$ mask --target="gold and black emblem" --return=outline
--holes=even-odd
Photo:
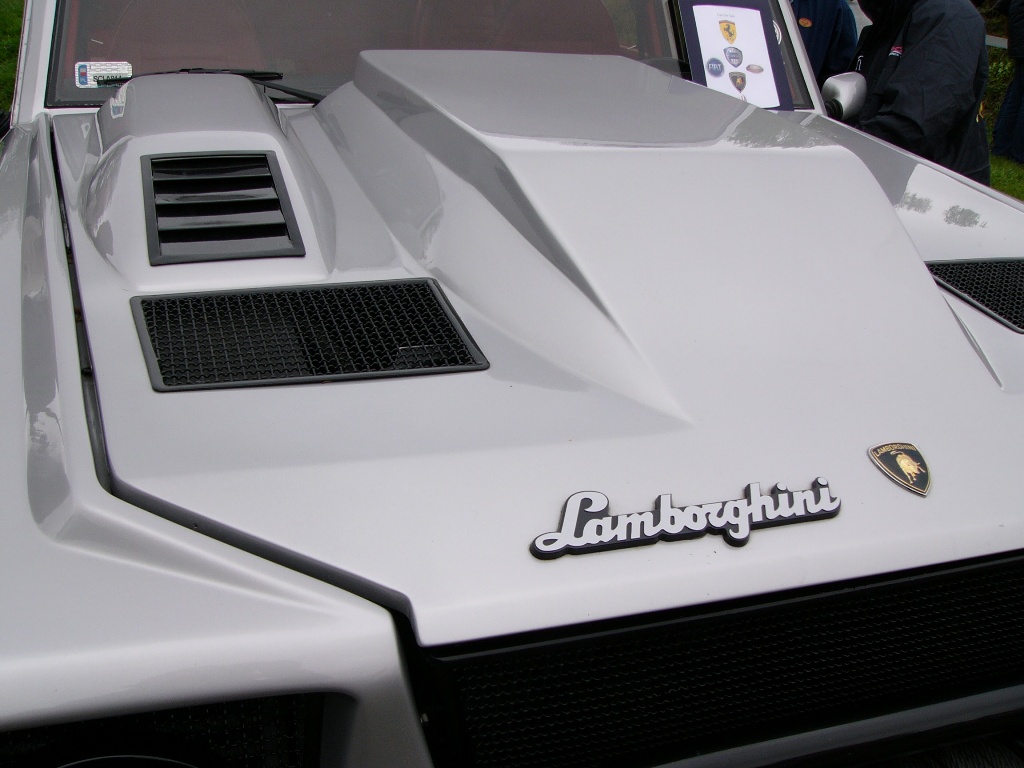
[[[733,86],[741,93],[745,89],[746,83],[746,74],[739,72],[732,72],[728,74]]]
[[[736,25],[733,21],[725,20],[720,20],[719,23],[721,32],[726,41],[731,44],[735,42],[737,35],[737,29]]]
[[[872,460],[884,474],[901,486],[924,497],[930,489],[930,474],[926,463],[921,453],[914,445],[906,443],[886,443],[871,448],[868,452]]]

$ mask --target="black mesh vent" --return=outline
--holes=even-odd
[[[455,315],[435,282],[427,279],[239,292],[134,298],[132,302],[154,389],[165,390],[289,383],[486,369],[487,362]]]
[[[571,637],[527,636],[489,645],[423,650],[410,647],[418,699],[427,716],[425,728],[440,765],[481,766],[644,766],[922,706],[1024,683],[1024,562],[1020,559],[964,566],[939,573],[917,574],[879,583],[837,586],[826,592],[798,594],[764,603],[716,606],[694,615],[647,617],[645,624],[587,627]]]
[[[201,154],[178,156],[147,156],[142,158],[150,259],[152,265],[231,259],[305,255],[302,243],[274,153],[248,154]]]
[[[312,768],[319,765],[319,747],[323,698],[318,695],[291,695],[276,697],[196,706],[0,733],[0,768],[37,768],[104,755],[131,752],[229,768]]]
[[[928,264],[931,273],[945,287],[999,320],[1019,333],[1024,333],[1024,260],[987,260],[981,261],[937,262]]]

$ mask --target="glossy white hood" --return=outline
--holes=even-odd
[[[1024,518],[1015,482],[1024,415],[1019,396],[1002,390],[955,317],[885,195],[861,159],[822,134],[625,58],[450,52],[365,52],[356,78],[312,110],[274,110],[247,81],[223,74],[141,77],[123,88],[123,112],[54,118],[57,147],[114,491],[129,501],[408,613],[423,644],[432,645],[685,606],[1024,547]],[[435,278],[491,366],[487,370],[441,375],[202,391],[154,392],[128,301],[134,296],[409,278]],[[277,154],[308,253],[301,259],[265,259],[152,267],[147,260],[140,163],[144,154],[266,149]],[[631,521],[639,546],[542,552],[533,542],[560,529],[563,512],[600,515],[601,498],[611,514],[650,512]],[[884,443],[911,443],[921,450],[932,482],[925,498],[901,488],[871,463],[867,450]],[[710,521],[727,512],[765,523],[781,514],[768,492],[779,483],[802,524],[755,527],[729,544]],[[666,510],[705,505],[704,526],[668,528]]]

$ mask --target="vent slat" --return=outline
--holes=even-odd
[[[183,261],[187,256],[194,256],[197,252],[197,246],[206,246],[212,249],[215,248],[218,258],[258,258],[262,249],[276,251],[287,245],[289,241],[287,237],[237,237],[232,239],[226,238],[214,241],[199,242],[192,240],[168,241],[163,244],[163,251],[169,259],[178,258]]]
[[[200,194],[192,193],[182,193],[158,192],[155,196],[155,201],[158,206],[190,205],[198,203],[244,202],[249,201],[278,201],[278,196],[272,186],[245,190],[223,191],[212,191]]]
[[[151,265],[219,260],[305,255],[275,156],[269,153],[234,155],[208,154],[143,157],[143,168]]]
[[[252,291],[134,298],[132,304],[154,390],[202,389],[479,370],[489,366],[433,280],[424,279]]]
[[[243,177],[241,178],[232,178],[201,180],[187,179],[172,183],[164,182],[154,182],[153,190],[155,195],[196,194],[201,195],[235,191],[242,193],[251,190],[274,190],[273,182],[268,177]]]
[[[154,170],[154,180],[158,182],[170,182],[184,180],[195,180],[233,178],[269,178],[271,175],[265,166],[254,165],[241,167],[225,165],[214,167],[208,166],[198,170],[187,169],[175,170],[164,168]]]
[[[266,225],[285,225],[285,220],[280,211],[256,211],[258,212],[201,216],[159,216],[158,221],[159,231],[163,234],[168,231],[217,229],[222,228],[239,228]]]
[[[154,177],[178,175],[200,175],[207,174],[219,177],[232,173],[244,174],[249,173],[266,173],[266,165],[262,154],[191,154],[193,155],[165,156],[160,159],[159,167],[154,168]]]

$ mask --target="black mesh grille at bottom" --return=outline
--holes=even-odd
[[[159,390],[171,390],[292,383],[486,369],[487,362],[457,318],[436,282],[427,278],[366,283],[166,296],[135,297],[132,303],[153,386]]]
[[[937,573],[917,574],[878,583],[851,585],[762,603],[713,607],[698,615],[663,616],[655,623],[589,629],[585,636],[517,638],[507,646],[412,650],[419,672],[417,693],[426,712],[431,743],[443,764],[478,766],[595,766],[648,765],[897,712],[1024,683],[1024,560],[1016,558],[1001,562],[966,565]]]
[[[976,261],[934,262],[928,264],[928,268],[936,279],[952,291],[1003,322],[1019,333],[1024,333],[1024,260],[984,260]]]
[[[203,705],[40,727],[0,733],[0,768],[39,768],[114,754],[140,754],[182,761],[200,766],[216,765],[225,768],[313,768],[319,764],[319,747],[323,696],[309,693]]]

